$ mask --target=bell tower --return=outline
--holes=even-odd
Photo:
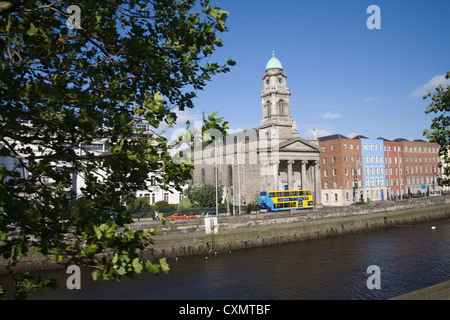
[[[287,75],[283,71],[282,63],[273,54],[272,58],[268,61],[264,75],[262,78],[263,82],[263,88],[261,96],[262,102],[262,118],[259,129],[265,129],[270,127],[278,129],[280,139],[289,139],[298,135],[295,121],[292,119],[290,111],[290,96],[291,94],[286,84]]]

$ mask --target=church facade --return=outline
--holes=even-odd
[[[262,78],[263,86],[261,97],[262,118],[259,127],[231,134],[225,137],[223,141],[210,144],[194,152],[194,169],[192,176],[193,184],[216,184],[222,187],[224,191],[223,196],[229,202],[240,208],[249,204],[258,202],[258,192],[265,191],[311,189],[316,207],[321,207],[320,155],[319,142],[315,133],[312,140],[303,139],[298,135],[296,122],[291,116],[290,93],[286,83],[287,77],[283,70],[281,62],[273,55],[266,65],[265,73]]]

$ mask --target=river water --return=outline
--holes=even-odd
[[[387,299],[445,281],[450,280],[450,219],[402,227],[395,227],[383,230],[282,245],[233,251],[210,256],[184,257],[174,260],[168,260],[171,269],[168,274],[155,275],[147,273],[139,275],[134,279],[125,278],[119,282],[113,281],[92,281],[87,271],[83,273],[80,290],[68,290],[65,284],[68,275],[62,270],[53,272],[52,276],[59,278],[60,289],[43,291],[34,294],[30,299],[71,299],[94,300],[112,299],[179,300],[263,300],[267,299],[284,300],[298,299],[339,300],[374,300]],[[369,277],[377,276],[367,272],[367,268],[373,265],[378,266],[380,271],[378,279],[381,288],[369,289],[367,284]],[[370,280],[372,284],[377,282]]]

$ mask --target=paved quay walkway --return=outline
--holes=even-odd
[[[450,300],[450,280],[442,283],[418,290],[396,297],[389,300]]]

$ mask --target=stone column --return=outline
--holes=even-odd
[[[306,167],[307,161],[303,160],[301,162],[301,189],[305,189],[307,188],[306,177]]]
[[[275,191],[278,190],[279,181],[278,177],[279,165],[279,161],[271,161],[270,164],[272,170],[273,176],[273,186],[271,189]]]
[[[294,161],[292,160],[288,160],[287,163],[287,167],[288,189],[291,190],[293,189],[293,167]]]
[[[314,161],[314,185],[315,193],[314,191],[315,196],[314,197],[315,207],[322,207],[321,190],[320,168],[320,161],[316,161],[318,160]]]

